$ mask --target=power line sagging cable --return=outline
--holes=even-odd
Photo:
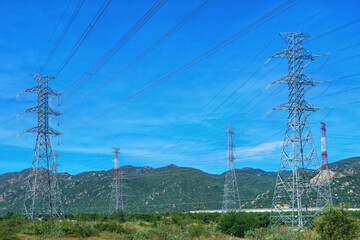
[[[64,61],[60,66],[56,72],[54,76],[57,77],[58,77],[65,67],[84,41],[96,24],[104,13],[111,1],[112,0],[105,0],[96,14],[86,29],[83,33],[80,38],[76,43],[74,47],[72,48],[67,57]]]
[[[75,127],[77,128],[87,124],[109,113],[130,102],[136,98],[150,91],[160,85],[166,82],[170,79],[183,72],[217,52],[228,45],[264,24],[296,4],[302,0],[289,0],[263,16],[223,41],[192,60],[176,69],[172,72],[147,86],[136,93],[111,107],[96,115],[90,119]]]
[[[47,42],[44,46],[39,57],[38,58],[34,66],[33,71],[34,72],[35,72],[40,61],[45,53],[45,52],[53,38],[59,27],[70,5],[71,1],[72,0],[69,0],[60,18],[50,36],[50,37]]]
[[[74,21],[79,12],[83,5],[85,1],[86,0],[79,0],[79,1],[75,9],[60,35],[54,46],[48,56],[40,70],[40,72],[42,72],[49,62],[53,56],[58,47],[66,34]]]
[[[165,3],[168,0],[157,0],[152,6],[132,27],[124,36],[113,45],[111,49],[108,50],[106,54],[95,63],[88,71],[84,73],[80,80],[76,83],[74,88],[70,92],[70,93],[65,96],[63,103],[67,102],[79,89],[83,86],[103,67],[122,47],[142,28],[152,17]]]
[[[169,38],[182,28],[187,23],[193,19],[196,16],[204,9],[214,1],[215,0],[207,0],[203,3],[197,8],[171,29],[144,51],[130,62],[124,66],[116,73],[108,79],[98,87],[96,88],[91,92],[82,98],[79,102],[75,104],[71,107],[69,108],[72,108],[76,106],[90,97],[102,89],[111,82],[117,78],[122,74],[147,55],[164,41]]]

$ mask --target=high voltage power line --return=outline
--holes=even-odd
[[[343,76],[330,80],[327,80],[323,82],[330,82],[351,77],[357,76],[359,74],[353,74],[349,75]],[[244,109],[244,107],[252,103],[256,98],[260,97],[263,93],[264,92],[260,92],[260,93],[253,98],[253,99],[248,102],[243,104],[243,106],[238,109]],[[271,96],[275,95],[278,93],[274,93],[264,97],[261,101],[256,104],[257,105],[261,104],[262,103],[268,98]],[[260,118],[259,121],[253,122],[252,124],[245,128],[245,130],[241,132],[243,133],[252,126],[254,126],[262,120]],[[238,113],[239,112],[235,112],[230,118],[230,119],[235,117]],[[256,108],[252,108],[245,113],[246,114],[255,109]],[[237,120],[236,119],[232,122],[229,123],[231,124],[235,124],[233,123]],[[266,114],[261,117],[262,118],[263,118],[267,115]],[[248,81],[249,79],[250,81],[251,77],[247,79]],[[222,103],[217,106],[224,104]],[[253,85],[254,85],[257,83],[255,82]],[[214,108],[217,109],[218,107]],[[252,77],[254,75],[253,73]],[[229,122],[229,120],[226,121]],[[269,72],[268,70],[267,73]],[[209,113],[208,116],[210,115]],[[280,88],[279,90],[281,90]],[[277,92],[279,92],[278,90]],[[213,114],[213,111],[212,112]]]
[[[157,0],[152,6],[132,27],[125,35],[112,46],[112,48],[107,51],[105,55],[101,58],[87,71],[83,75],[80,80],[76,83],[74,88],[66,95],[64,99],[64,103],[68,101],[74,94],[94,76],[118,51],[138,32],[153,16],[166,2],[168,0]]]
[[[193,161],[189,162],[184,165],[182,165],[182,167],[186,167],[191,165],[195,163],[199,163],[201,159],[202,159],[206,156],[214,153],[214,149],[210,149],[212,150],[207,151],[199,157],[198,157]],[[276,135],[277,135],[283,131],[281,130],[274,134],[262,140],[258,143],[252,145],[258,146],[264,143]],[[214,168],[208,169],[208,171],[212,170],[213,169],[218,168],[218,166],[217,164]],[[193,153],[193,151],[188,151],[181,154],[188,153]],[[74,170],[79,170],[79,168],[78,168]],[[243,132],[239,132],[242,134],[243,134]],[[202,161],[201,163],[203,164],[204,162]],[[211,161],[208,162],[212,162],[212,159]],[[177,160],[179,159],[178,157]]]
[[[150,85],[146,88],[142,90],[118,104],[107,110],[97,115],[92,119],[95,120],[110,112],[115,110],[119,107],[126,104],[141,95],[148,92],[149,91],[168,80],[175,75],[187,69],[183,70],[182,69],[185,65],[189,65],[189,67],[193,66],[190,64],[191,60],[189,63],[184,65],[173,72],[162,78]],[[353,24],[357,23],[360,19],[358,19],[351,22],[330,30],[316,37],[315,36],[315,40],[319,39],[330,34],[340,30]],[[360,45],[360,43],[356,43],[345,47],[343,47],[332,52],[333,53],[339,52]],[[342,59],[333,63],[329,63],[332,64],[337,63],[359,56],[359,54],[356,54],[356,55],[349,57],[345,59]],[[97,89],[85,97],[85,99],[97,91],[98,91]],[[124,67],[124,68],[117,73],[121,74],[125,69],[126,71],[127,67]],[[86,121],[82,124],[86,125],[93,120],[88,120],[90,121]],[[117,78],[116,73],[112,78],[107,81],[112,81],[116,76]],[[213,48],[213,49],[217,48],[218,45]],[[243,85],[241,85],[236,89],[238,89]],[[202,55],[206,55],[205,53]],[[310,40],[313,41],[314,39]],[[226,42],[227,40],[223,41]],[[218,44],[221,45],[222,43]],[[264,23],[260,24],[261,25]],[[217,51],[216,49],[215,52]]]
[[[72,108],[77,105],[84,101],[90,97],[120,76],[123,73],[134,65],[147,55],[157,47],[164,41],[172,36],[183,27],[203,10],[215,0],[207,0],[204,2],[197,8],[177,24],[177,25],[172,28],[165,34],[156,41],[149,47],[139,55],[127,64],[121,68],[118,72],[113,75],[99,86],[92,91],[81,99],[79,102],[71,107]]]
[[[252,126],[254,126],[260,122],[261,121],[256,121],[258,122],[255,122],[251,125],[250,125],[244,129],[241,133],[242,134],[248,130],[246,129],[248,129]],[[348,75],[343,77],[339,77],[335,79],[332,80],[336,80],[349,77],[354,76],[356,75],[354,74],[352,75]],[[188,151],[186,152],[181,152],[177,154],[191,153],[195,153],[192,151]],[[213,150],[207,152],[205,153],[209,153],[209,154],[213,152]],[[198,162],[198,160],[197,160],[195,161],[194,161],[191,163]],[[273,95],[269,95],[269,96],[264,97],[266,98]],[[257,144],[253,144],[256,145],[261,144],[259,143]],[[188,167],[191,164],[187,164]],[[199,142],[195,143],[195,146],[197,143]],[[279,132],[280,133],[282,130]]]
[[[327,31],[326,34],[322,34],[314,38],[318,39],[336,31],[337,31],[352,24],[356,22],[357,21],[353,21],[349,23],[341,26],[342,27],[338,27],[335,29]],[[332,53],[334,53],[346,50],[351,48],[356,47],[360,45],[360,43],[354,43],[356,44],[351,44],[345,47],[340,48],[331,52]],[[1,123],[0,122],[0,126],[8,123],[16,119],[16,116],[15,116],[6,120]],[[336,62],[338,63],[345,60],[350,59],[348,58],[344,59],[341,60]],[[356,56],[349,57],[352,58],[357,56],[359,55],[354,55]],[[318,69],[319,70],[324,67],[323,66]],[[84,98],[86,98],[90,95],[88,95]],[[358,102],[353,103],[354,104]]]
[[[335,80],[340,79],[343,77],[338,77],[340,78],[336,78]],[[349,76],[345,76],[345,77],[349,77],[353,75],[347,75]],[[186,152],[189,153],[190,153],[190,151]],[[209,153],[212,152],[211,150]],[[255,145],[256,145],[256,144],[255,143]],[[181,154],[182,154],[182,153],[181,152]]]
[[[88,120],[83,122],[82,124],[75,128],[85,125],[109,113],[130,102],[136,98],[150,91],[160,85],[166,82],[177,75],[183,72],[212,55],[233,42],[244,36],[250,32],[261,26],[275,17],[301,1],[302,0],[289,0],[284,3],[270,12],[266,14],[230,37],[213,47],[208,50],[185,64],[179,67],[170,73],[137,92],[133,95],[129,97],[100,113]]]
[[[57,77],[67,64],[76,52],[80,46],[84,41],[90,32],[101,17],[112,0],[105,0],[96,14],[85,31],[72,49],[63,63],[60,67],[55,75]],[[84,3],[84,0],[79,0],[79,1],[75,9],[56,43],[49,54],[47,59],[41,69],[41,72],[50,60],[66,34]],[[65,13],[68,8],[71,1],[70,0],[63,13],[61,18],[51,36],[48,42],[50,42],[58,27],[65,14]],[[14,116],[5,121],[0,124],[0,126],[9,122],[16,119],[16,116]],[[37,62],[39,62],[42,56],[45,52],[45,48],[44,48]]]
[[[316,37],[319,38],[325,36],[325,34],[320,35],[322,36]],[[340,29],[346,26],[343,26],[340,28],[340,27],[335,30],[338,30]],[[331,33],[329,32],[334,32],[334,30],[330,31],[328,31],[327,34]],[[347,26],[351,24],[347,24],[346,27]],[[355,46],[357,45],[352,45]],[[346,49],[345,47],[344,49]],[[95,89],[95,91],[96,91],[96,90]]]
[[[74,46],[68,54],[66,58],[60,66],[54,75],[56,77],[60,76],[59,75],[63,70],[69,62],[79,48],[85,40],[96,24],[102,16],[109,5],[111,1],[112,0],[105,0],[96,14],[93,18],[90,23],[81,36]]]
[[[359,22],[360,20],[360,18],[358,18],[348,23],[342,25],[330,30],[323,33],[310,39],[307,41],[308,43],[323,37],[340,30],[350,26],[354,24]]]
[[[48,40],[47,44],[45,44],[42,50],[40,55],[37,60],[34,66],[34,68],[33,72],[35,72],[37,66],[45,53],[46,50],[50,44],[50,42],[51,42],[61,23],[71,3],[71,0],[68,0],[68,2],[59,20],[56,25],[56,26],[52,32]]]
[[[79,1],[75,9],[70,18],[66,24],[58,39],[50,52],[44,63],[40,69],[40,73],[42,72],[49,62],[53,56],[55,52],[59,46],[61,42],[70,28],[75,19],[82,7],[85,1],[86,0],[79,0]]]

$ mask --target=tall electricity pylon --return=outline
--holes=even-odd
[[[54,77],[38,74],[30,74],[37,82],[37,86],[27,89],[18,95],[20,95],[26,92],[37,94],[37,106],[29,108],[19,115],[27,112],[32,113],[37,113],[37,126],[29,129],[21,133],[37,133],[36,143],[30,173],[26,188],[23,209],[23,218],[32,219],[42,216],[48,216],[54,218],[60,218],[63,214],[60,189],[59,188],[56,172],[56,166],[51,144],[51,138],[63,134],[49,126],[50,119],[60,116],[62,113],[56,111],[49,106],[49,102],[62,94],[57,92],[48,86],[49,83]]]
[[[118,160],[119,148],[114,148],[115,158],[113,161],[114,163],[114,167],[113,169],[114,173],[112,186],[112,190],[110,199],[109,210],[109,215],[110,215],[118,211],[119,209],[124,210],[123,197],[123,177],[122,172],[119,171],[119,165],[118,167],[119,162]]]
[[[235,211],[240,209],[241,208],[239,191],[238,188],[235,171],[235,163],[234,165],[235,158],[234,154],[233,133],[233,129],[231,126],[227,126],[228,130],[227,129],[228,135],[228,151],[227,168],[225,182],[224,187],[224,191],[222,207],[222,212]]]
[[[327,198],[328,194],[328,190],[319,179],[322,179],[323,175],[322,169],[317,156],[308,120],[310,114],[320,109],[304,99],[305,92],[320,82],[314,81],[304,73],[304,68],[313,60],[319,57],[319,55],[314,55],[309,51],[304,49],[302,45],[304,40],[309,37],[301,33],[291,33],[280,33],[280,36],[287,42],[288,48],[273,55],[272,58],[286,58],[288,62],[288,75],[273,82],[273,83],[288,84],[288,94],[289,98],[288,102],[279,106],[274,109],[288,110],[288,115],[279,169],[277,176],[273,199],[271,219],[274,225],[283,223],[292,229],[307,226],[310,220],[319,214],[322,208],[331,202]]]
[[[318,205],[322,205],[324,203],[320,202],[326,200],[332,205],[333,204],[331,186],[331,178],[328,166],[327,141],[326,143],[326,124],[323,122],[321,122],[321,128],[320,126],[321,132],[321,160],[322,177],[318,179],[321,183],[328,190],[323,194],[327,194],[322,198],[318,199]]]

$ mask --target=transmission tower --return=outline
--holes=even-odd
[[[37,94],[37,106],[29,108],[19,115],[27,112],[32,113],[37,113],[37,126],[29,129],[21,133],[37,133],[36,143],[30,173],[25,192],[23,211],[23,218],[32,219],[42,216],[48,216],[54,218],[60,218],[63,214],[61,198],[56,172],[56,166],[51,144],[51,138],[62,134],[49,125],[50,120],[61,115],[62,113],[56,111],[49,106],[49,102],[62,94],[57,92],[48,86],[49,82],[54,79],[54,77],[38,74],[30,74],[37,82],[37,86],[27,89],[18,95],[20,95],[26,92]]]
[[[332,206],[333,202],[332,199],[331,182],[331,178],[328,166],[328,161],[326,137],[326,124],[323,122],[321,122],[321,128],[320,126],[321,132],[321,158],[321,162],[322,176],[323,177],[318,180],[322,182],[320,183],[326,187],[329,190],[324,193],[329,194],[323,198],[322,198],[317,201],[323,201],[324,199],[328,199],[329,202]],[[323,205],[321,204],[323,203],[319,202],[318,205]]]
[[[240,209],[241,208],[239,191],[238,188],[235,171],[235,166],[234,162],[235,160],[234,153],[233,134],[233,129],[231,126],[227,126],[228,130],[227,129],[228,135],[228,151],[227,168],[225,181],[224,188],[223,202],[222,207],[222,212],[235,211]]]
[[[273,55],[272,58],[286,58],[288,62],[288,75],[273,82],[273,83],[288,84],[288,94],[289,98],[288,102],[279,106],[274,109],[288,110],[288,114],[279,169],[277,176],[272,206],[272,211],[271,218],[274,225],[283,223],[292,229],[307,226],[310,220],[319,214],[322,208],[330,202],[327,196],[329,196],[328,189],[320,180],[323,176],[323,171],[317,156],[308,120],[310,114],[320,109],[305,100],[305,92],[320,82],[314,81],[304,73],[304,68],[313,60],[319,57],[304,49],[302,45],[304,40],[309,37],[301,33],[291,33],[280,33],[280,36],[287,42],[288,48]]]
[[[58,165],[59,167],[58,161],[59,153],[56,151],[54,151],[54,172],[57,176],[58,170]]]
[[[109,215],[110,215],[116,212],[120,209],[124,210],[123,197],[123,176],[121,171],[119,171],[119,167],[118,165],[119,163],[118,158],[119,152],[119,148],[114,148],[115,158],[113,161],[114,163],[113,173],[114,172],[112,187],[111,198],[110,196]]]

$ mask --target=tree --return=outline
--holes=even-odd
[[[259,220],[254,214],[243,212],[228,212],[223,215],[220,219],[218,226],[217,226],[220,231],[224,233],[232,235],[238,237],[244,237],[246,231],[252,230],[258,227],[259,227]]]
[[[321,239],[332,240],[349,240],[354,239],[358,236],[359,230],[359,224],[356,220],[352,215],[351,212],[342,207],[340,208],[335,208],[327,207],[323,209],[320,217],[314,220],[313,226],[316,231],[320,236]]]
[[[121,222],[125,222],[125,215],[122,209],[119,209],[119,210],[115,212],[108,217],[112,220],[113,220]]]

